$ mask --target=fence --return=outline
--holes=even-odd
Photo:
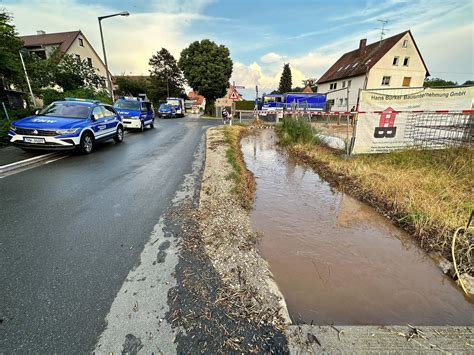
[[[465,145],[472,145],[474,134],[474,113],[472,109],[474,96],[474,87],[465,87],[459,86],[444,88],[406,88],[362,90],[360,94],[358,116],[353,153],[380,153],[409,148],[430,149],[441,149],[454,146]]]

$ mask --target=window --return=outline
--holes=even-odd
[[[393,63],[391,63],[395,66],[398,66],[399,61],[399,57],[397,56],[395,56],[393,60]]]
[[[79,42],[79,45],[83,47],[84,47],[83,43],[83,39],[82,38],[78,38]]]
[[[87,60],[89,67],[93,68],[91,67],[93,67],[92,60],[92,59],[88,57]]]
[[[408,66],[409,64],[409,57],[405,57],[404,60],[403,64],[404,66]]]
[[[404,77],[403,80],[402,86],[405,87],[409,87],[411,82],[411,77]]]
[[[116,113],[112,107],[108,106],[103,106],[104,110],[104,113],[105,117],[112,117],[116,115]]]
[[[343,102],[343,98],[340,98],[339,101],[339,106],[342,106],[344,101]]]
[[[402,48],[407,48],[408,42],[408,40],[404,40],[402,46],[404,47]]]
[[[342,88],[345,88],[346,86],[346,81],[343,81],[342,84]]]
[[[341,67],[336,71],[339,71],[343,69],[343,67]]]
[[[358,64],[358,62],[357,62],[351,66],[353,67],[354,69]]]
[[[335,90],[337,87],[337,83],[334,83],[330,84],[330,90]]]
[[[347,85],[348,88],[352,87],[351,86],[351,80],[348,80]]]
[[[383,76],[382,82],[381,85],[384,86],[389,86],[390,84],[390,78],[392,77],[388,76]]]
[[[347,108],[348,100],[347,98],[344,98],[344,104]]]
[[[76,59],[80,61],[81,59],[81,58],[79,54],[77,54],[75,55]]]
[[[92,115],[95,120],[101,119],[105,116],[104,115],[103,107],[99,106],[96,106],[93,111],[92,114]]]

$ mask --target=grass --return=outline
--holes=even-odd
[[[474,207],[474,186],[473,171],[474,151],[472,147],[461,147],[435,151],[421,150],[406,150],[384,154],[360,155],[345,159],[344,155],[312,142],[306,143],[288,131],[284,124],[279,127],[279,134],[287,145],[290,151],[311,165],[324,177],[335,184],[342,190],[370,203],[389,216],[398,224],[420,240],[421,245],[427,250],[439,251],[451,261],[450,250],[453,233],[459,226],[465,226]],[[474,267],[470,261],[463,264],[463,271],[473,274]],[[465,245],[460,244],[460,253],[469,248],[467,241]]]
[[[232,190],[238,196],[242,206],[247,209],[251,209],[255,192],[255,181],[253,175],[246,167],[240,147],[240,140],[246,129],[245,127],[238,125],[231,126],[224,126],[223,130],[224,134],[225,140],[228,145],[226,152],[226,156],[229,163],[232,166],[233,170],[228,177],[234,181],[234,186]]]
[[[282,124],[278,128],[280,135],[280,141],[285,145],[296,143],[305,144],[313,144],[316,142],[315,137],[315,133],[316,133],[308,122],[302,119],[298,120],[290,117],[284,117]]]

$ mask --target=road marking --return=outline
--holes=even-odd
[[[52,152],[54,153],[49,153],[30,158],[15,162],[1,166],[0,167],[0,174],[5,173],[12,170],[18,169],[18,168],[37,163],[50,158],[51,157],[56,156],[59,154],[56,152]]]
[[[0,170],[0,179],[4,178],[5,177],[17,174],[21,172],[25,171],[44,165],[63,159],[69,156],[70,155],[59,155],[58,157],[57,153],[47,153],[50,154],[55,154],[52,156],[50,156],[50,159],[37,161],[26,165],[20,166],[18,168],[12,169],[2,173]]]

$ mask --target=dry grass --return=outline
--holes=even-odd
[[[420,240],[421,245],[427,250],[439,251],[451,261],[450,250],[453,234],[456,228],[465,226],[474,207],[474,176],[473,171],[474,149],[465,147],[434,151],[409,150],[391,153],[356,156],[346,159],[341,155],[323,146],[297,143],[288,145],[291,151],[311,165],[339,188],[373,205]],[[458,245],[458,256],[463,262],[462,268],[464,272],[474,273],[472,262],[472,252],[465,237],[465,244]]]
[[[255,181],[253,175],[246,167],[240,147],[240,142],[241,138],[246,131],[245,126],[236,125],[232,126],[223,126],[225,140],[229,147],[227,147],[226,154],[227,159],[233,168],[233,172],[229,176],[229,178],[233,179],[235,184],[233,190],[238,196],[242,206],[247,209],[251,209],[254,198],[255,190]]]

